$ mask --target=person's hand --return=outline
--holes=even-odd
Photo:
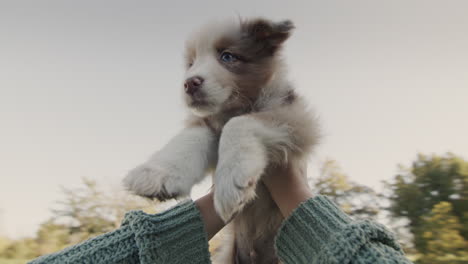
[[[312,192],[308,184],[307,177],[307,167],[304,161],[301,163],[295,163],[291,164],[286,168],[278,168],[269,170],[262,179],[269,191],[273,199],[279,208],[282,214],[286,219],[293,211],[296,208],[303,202],[313,197]]]
[[[215,210],[214,206],[213,197],[213,192],[210,193],[202,197],[195,201],[195,204],[198,208],[201,214],[207,235],[209,241],[217,232],[219,232],[225,225],[224,221],[218,215]]]
[[[264,183],[267,187],[273,199],[279,208],[284,217],[289,216],[295,208],[299,207],[299,204],[313,197],[312,192],[308,184],[306,174],[306,164],[300,164],[296,163],[282,169],[270,169],[262,179]],[[210,193],[198,199],[195,203],[201,213],[208,239],[210,239],[220,230],[225,226],[224,221],[219,217],[214,208],[213,198],[213,194],[211,191]]]

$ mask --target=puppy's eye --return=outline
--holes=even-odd
[[[234,54],[227,52],[223,52],[220,57],[220,59],[224,62],[234,62],[238,60],[238,59]]]
[[[193,62],[190,62],[187,64],[188,68],[189,68],[193,66]]]

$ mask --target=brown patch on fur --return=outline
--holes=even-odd
[[[201,127],[206,125],[203,119],[193,116],[189,116],[186,121],[186,123],[185,121],[186,127]]]
[[[280,49],[281,45],[290,35],[290,31],[293,27],[292,23],[288,21],[278,23],[274,23],[261,19],[250,21],[242,22],[240,36],[236,39],[229,37],[221,37],[215,44],[215,48],[218,54],[218,62],[235,75],[235,82],[237,88],[228,100],[227,104],[230,108],[237,107],[245,107],[247,105],[252,105],[258,97],[261,90],[269,81],[276,70],[277,66],[277,60],[274,55]],[[229,52],[235,55],[238,59],[232,62],[225,62],[219,59],[222,52]]]
[[[277,23],[272,22],[264,19],[257,19],[255,20],[249,21],[242,23],[243,30],[247,36],[257,43],[262,43],[263,49],[259,52],[268,55],[272,55],[277,52],[280,46],[285,40],[289,38],[292,29],[294,29],[294,26],[292,22],[288,20]]]
[[[296,99],[296,95],[297,96],[293,90],[289,90],[291,91],[288,91],[285,98],[284,97],[284,102],[288,104],[292,104]]]
[[[223,51],[227,49],[230,46],[234,44],[236,40],[231,37],[223,36],[214,43],[214,47],[217,52]]]
[[[248,205],[244,209],[233,221],[235,234],[235,254],[236,263],[243,264],[251,263],[262,264],[275,264],[280,263],[275,253],[274,244],[276,233],[282,222],[283,218],[278,208],[272,199],[263,183],[258,183],[256,192],[258,196],[255,202]]]

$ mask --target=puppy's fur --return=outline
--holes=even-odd
[[[318,128],[302,97],[298,96],[288,79],[280,53],[282,45],[289,37],[294,27],[291,21],[275,22],[259,18],[250,20],[232,21],[208,25],[198,32],[187,42],[186,59],[186,79],[184,99],[187,105],[192,111],[185,128],[146,162],[129,172],[124,181],[125,186],[134,193],[163,200],[174,197],[188,195],[193,185],[201,181],[210,169],[214,170],[214,202],[216,211],[225,222],[235,218],[231,224],[234,230],[234,251],[230,263],[278,263],[274,250],[274,237],[282,220],[282,216],[260,179],[270,170],[304,161],[318,140]],[[189,81],[198,78],[193,91]]]

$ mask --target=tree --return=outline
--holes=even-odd
[[[319,177],[311,181],[312,189],[318,193],[328,196],[331,200],[337,204],[349,215],[359,218],[374,218],[379,212],[379,196],[372,188],[352,182],[347,175],[343,173],[336,161],[330,159],[325,161],[321,168]]]
[[[420,154],[409,169],[400,165],[400,172],[391,183],[386,184],[390,192],[388,197],[391,203],[388,209],[394,218],[406,218],[408,221],[407,227],[414,236],[414,243],[419,252],[424,252],[425,248],[425,243],[423,238],[422,217],[429,214],[436,204],[446,201],[452,206],[454,215],[461,220],[461,224],[459,228],[460,233],[466,240],[468,236],[467,228],[468,222],[468,163],[462,159],[450,153],[443,156],[438,156],[434,155],[428,156]]]
[[[20,259],[24,260],[33,258],[60,250],[68,246],[76,244],[87,239],[113,230],[119,227],[125,213],[131,210],[143,210],[149,213],[155,213],[155,204],[149,200],[130,195],[119,190],[111,189],[106,190],[98,185],[95,181],[87,179],[83,179],[83,185],[78,188],[62,188],[65,197],[59,204],[59,208],[53,211],[53,216],[41,225],[37,233],[35,238],[27,238],[14,241],[0,241],[0,258],[15,259]]]
[[[54,223],[52,220],[48,220],[40,226],[37,232],[35,241],[37,242],[38,248],[38,255],[42,255],[57,251],[62,249],[67,246],[71,244],[71,232],[69,227],[65,225],[61,224]]]
[[[131,210],[143,210],[150,213],[155,213],[155,204],[149,200],[127,194],[117,190],[105,190],[97,185],[96,181],[83,178],[83,187],[72,189],[62,187],[65,199],[59,203],[61,205],[59,209],[53,210],[54,215],[51,220],[55,224],[59,223],[66,226],[70,233],[70,243],[74,244],[87,239],[113,230],[119,227],[125,213]],[[56,228],[61,225],[53,227]]]
[[[424,241],[424,254],[420,262],[422,264],[443,264],[468,262],[468,244],[459,232],[461,225],[458,218],[452,214],[452,205],[448,202],[440,202],[434,206],[431,212],[426,216],[422,216],[422,238]]]

